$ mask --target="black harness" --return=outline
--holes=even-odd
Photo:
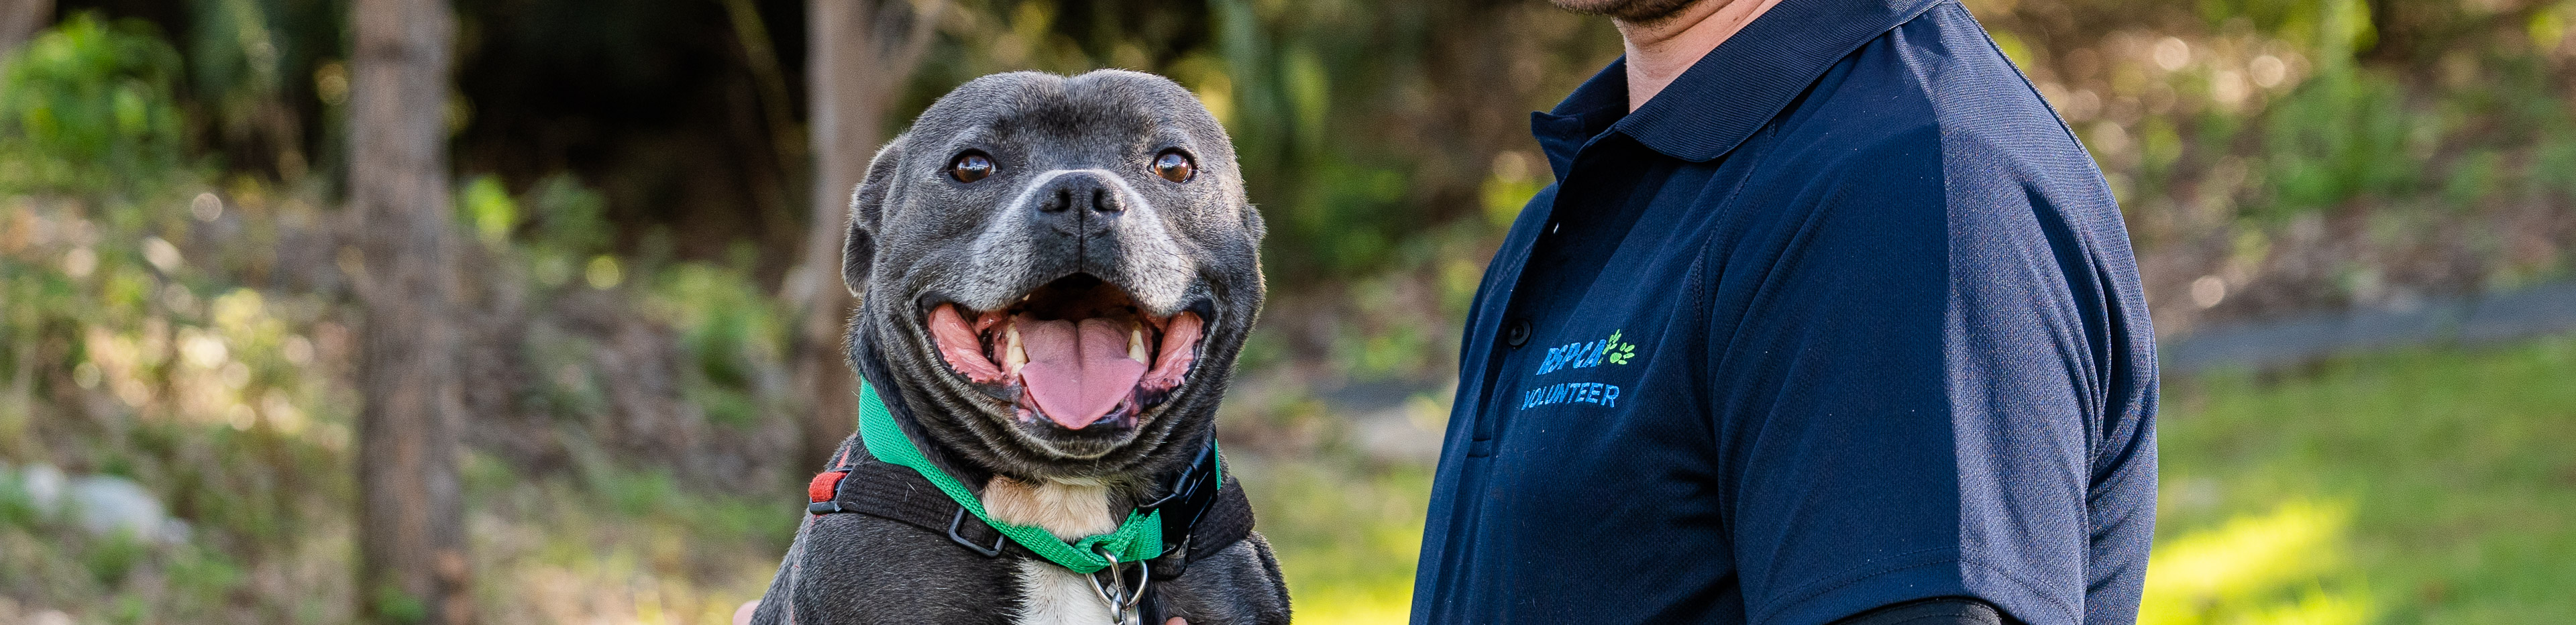
[[[1036,555],[975,518],[913,469],[877,460],[863,449],[855,435],[841,445],[829,470],[817,475],[809,485],[810,514],[856,513],[903,523],[946,536],[957,545],[988,559],[1010,553],[1035,559]],[[1166,481],[1166,496],[1138,505],[1141,510],[1160,510],[1164,548],[1162,556],[1143,563],[1153,582],[1180,577],[1202,554],[1214,554],[1249,536],[1254,524],[1253,511],[1237,479],[1221,474],[1212,438],[1192,463]],[[1151,584],[1147,584],[1138,606],[1143,623],[1159,625],[1166,615]]]

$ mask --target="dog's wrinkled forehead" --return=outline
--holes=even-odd
[[[1102,71],[1069,78],[1031,72],[996,74],[971,81],[936,102],[912,127],[927,160],[940,161],[963,150],[1003,148],[1014,153],[994,155],[1020,162],[1021,167],[1105,166],[1164,148],[1180,148],[1196,153],[1206,164],[1231,166],[1234,157],[1220,125],[1188,91],[1161,77],[1132,72]]]

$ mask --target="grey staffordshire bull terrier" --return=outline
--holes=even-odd
[[[976,494],[997,522],[1042,527],[1066,541],[1111,531],[1134,508],[1172,493],[1170,477],[1209,461],[1217,404],[1265,292],[1257,252],[1264,224],[1247,199],[1229,137],[1191,92],[1160,76],[1105,69],[1073,77],[1025,72],[979,77],[941,98],[875,157],[854,196],[844,258],[844,280],[860,302],[848,334],[851,362],[864,382],[881,393],[912,443]],[[1091,578],[1017,549],[991,555],[957,534],[865,513],[809,515],[772,585],[752,613],[753,623],[876,623],[1103,624],[1112,622],[1112,609]],[[1288,622],[1288,597],[1270,547],[1255,533],[1207,553],[1193,553],[1179,576],[1153,582],[1152,620],[1178,616],[1195,625]],[[860,470],[844,480],[912,476]],[[842,453],[865,458],[865,445],[856,435]],[[938,492],[913,488],[927,499],[954,508]],[[818,511],[832,488],[817,486]]]

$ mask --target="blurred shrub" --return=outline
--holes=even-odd
[[[608,198],[567,172],[541,179],[515,198],[498,176],[468,178],[456,194],[456,220],[497,258],[517,265],[551,306],[564,306],[575,290],[610,290],[627,284],[629,273],[636,273],[641,319],[669,328],[675,336],[679,394],[687,404],[703,410],[710,422],[734,426],[752,426],[779,397],[778,367],[786,341],[778,308],[758,282],[744,270],[706,262],[660,263],[655,258],[623,258],[614,250],[615,229],[606,216]],[[605,378],[593,358],[617,339],[592,329],[538,325],[523,337],[520,356],[550,379],[533,387],[527,408],[552,416],[603,415],[616,410],[607,385],[627,382]]]
[[[313,172],[316,159],[307,152],[319,152],[326,157],[338,154],[342,140],[314,104],[343,104],[347,89],[346,67],[329,59],[346,53],[346,3],[305,0],[166,0],[173,4],[185,4],[186,21],[168,28],[184,33],[182,44],[190,77],[188,99],[196,112],[207,152],[224,160],[227,168],[292,180]]]
[[[616,260],[608,256],[615,230],[605,217],[606,200],[600,193],[583,184],[571,174],[565,173],[543,178],[527,195],[528,210],[525,241],[531,275],[541,285],[549,288],[560,287],[571,282],[578,275],[587,274],[593,286],[614,285],[618,277],[598,275],[605,271],[613,273],[617,269]]]
[[[178,166],[184,141],[182,117],[172,98],[172,85],[180,69],[179,56],[150,23],[134,20],[107,22],[90,13],[80,13],[37,37],[0,72],[0,189],[60,189],[131,193],[135,184],[155,179]]]
[[[2096,157],[2125,213],[2160,331],[2179,336],[2211,322],[2302,313],[2349,306],[2403,306],[2428,296],[2463,295],[2568,277],[2576,251],[2576,222],[2568,219],[2576,187],[2576,111],[2568,105],[2576,69],[2576,39],[2566,25],[2576,10],[2571,1],[2417,2],[2398,0],[2199,0],[2182,7],[2099,0],[2035,3],[2012,0],[1969,0],[1974,11]]]
[[[518,207],[500,180],[496,176],[484,175],[469,179],[455,195],[459,221],[474,235],[486,245],[498,246],[507,244],[518,220]]]
[[[2407,150],[2410,131],[2418,124],[2432,122],[2407,110],[2394,82],[2371,73],[2344,71],[2321,75],[2273,107],[2268,113],[2263,160],[2271,169],[2272,197],[2257,203],[2256,215],[2269,217],[2326,207],[2363,194],[2399,195],[2414,189],[2424,172],[2422,164],[2406,156],[2423,152]]]
[[[599,264],[603,258],[614,267],[615,259],[605,256],[611,253],[615,230],[606,218],[607,199],[571,173],[559,173],[542,178],[520,197],[513,197],[499,176],[483,175],[466,178],[455,195],[456,222],[494,252],[520,259],[536,283],[549,289],[562,287],[581,277],[587,267]]]
[[[606,218],[607,202],[605,197],[569,173],[559,173],[540,180],[527,194],[527,203],[531,209],[526,217],[531,220],[529,240],[534,246],[569,255],[584,256],[608,253],[616,231]]]
[[[682,373],[682,395],[703,408],[711,422],[746,427],[760,420],[765,403],[759,399],[777,390],[776,363],[781,362],[787,337],[776,305],[746,276],[737,271],[694,261],[667,269],[655,285],[650,300],[658,316],[678,330],[680,347],[688,365]]]

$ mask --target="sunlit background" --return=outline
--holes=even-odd
[[[2159,624],[2576,623],[2576,309],[2576,0],[1968,0],[1967,4],[2094,153],[2125,209],[2166,353],[2159,536],[2142,621]],[[0,497],[0,623],[341,623],[354,619],[354,357],[363,333],[346,188],[347,6],[334,0],[0,0]],[[799,321],[783,298],[809,224],[808,32],[801,0],[453,0],[460,24],[448,121],[464,302],[466,524],[478,617],[486,623],[716,623],[765,588],[802,511],[802,481],[815,469],[790,360]],[[1527,110],[1546,108],[1619,51],[1610,26],[1529,0],[1211,0],[1207,2],[915,0],[934,19],[881,124],[890,132],[949,86],[989,71],[1121,67],[1161,72],[1192,88],[1231,129],[1271,229],[1265,259],[1273,293],[1221,422],[1230,463],[1246,480],[1306,623],[1392,623],[1404,620],[1430,471],[1446,414],[1460,315],[1503,228],[1549,174],[1526,133]]]

